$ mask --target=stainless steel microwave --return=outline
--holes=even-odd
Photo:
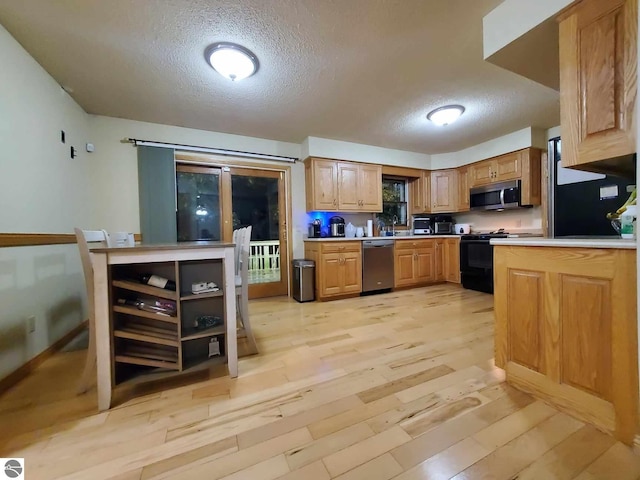
[[[530,207],[521,203],[521,180],[512,181],[492,184],[484,186],[471,188],[470,193],[470,210],[495,210],[499,211],[523,207]]]

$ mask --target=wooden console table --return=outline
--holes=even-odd
[[[95,329],[96,342],[98,406],[100,411],[111,408],[114,388],[125,375],[137,375],[151,369],[170,372],[174,375],[190,365],[208,361],[212,354],[207,342],[224,336],[224,353],[218,357],[227,361],[229,376],[238,376],[235,287],[234,245],[229,243],[211,242],[195,242],[161,245],[141,245],[133,247],[105,248],[92,249],[94,274]],[[164,315],[117,304],[119,298],[132,299],[138,296],[172,302],[176,305],[175,315]],[[177,288],[173,291],[146,285],[134,280],[144,273],[157,274],[176,282]],[[193,322],[199,315],[219,313],[225,324],[196,329]],[[221,287],[220,291],[194,295],[191,291],[191,283],[214,281]]]

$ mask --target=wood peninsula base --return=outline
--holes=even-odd
[[[636,253],[634,249],[610,248],[590,248],[496,245],[494,249],[495,364],[506,371],[507,382],[552,403],[560,409],[612,434],[622,442],[631,445],[638,430],[638,355],[636,289]]]

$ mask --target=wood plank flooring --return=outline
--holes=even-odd
[[[34,374],[0,398],[0,456],[26,458],[26,479],[119,479],[302,480],[471,479],[640,479],[640,457],[607,435],[504,383],[503,372],[493,366],[493,296],[444,285],[325,303],[300,304],[285,298],[252,301],[249,308],[261,355],[240,359],[238,379],[223,377],[144,390],[122,392],[122,402],[109,412],[97,413],[95,389],[79,397],[74,392],[85,352],[59,353],[47,361]]]

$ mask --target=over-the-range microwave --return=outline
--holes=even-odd
[[[504,182],[471,188],[470,193],[470,210],[495,210],[499,211],[525,207],[531,207],[531,205],[522,205],[521,198],[521,180]]]

